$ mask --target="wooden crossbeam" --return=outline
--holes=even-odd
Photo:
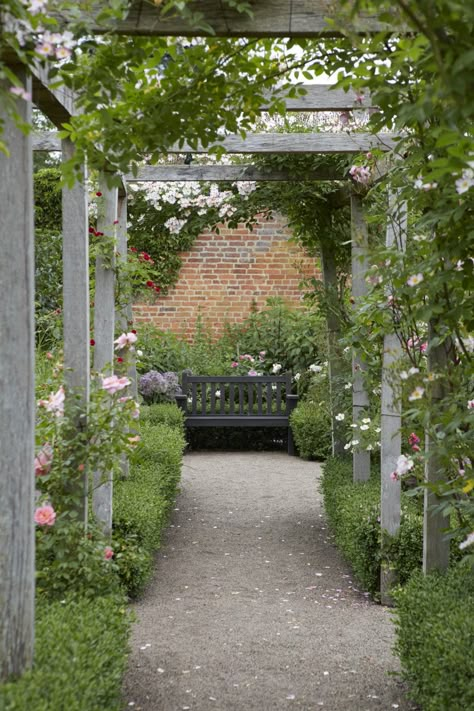
[[[371,100],[369,94],[359,95],[354,90],[345,91],[339,88],[335,88],[330,84],[319,84],[312,83],[299,85],[305,89],[306,94],[292,98],[288,98],[284,99],[287,111],[303,112],[310,111],[350,111],[356,109],[364,109],[372,106]],[[265,110],[266,106],[264,104],[260,109]]]
[[[38,65],[32,74],[32,96],[34,105],[39,109],[53,122],[56,127],[61,128],[62,124],[68,122],[72,116],[77,112],[75,108],[74,98],[74,94],[71,90],[64,86],[56,88],[51,88],[47,68]]]
[[[156,181],[161,182],[202,181],[217,182],[230,181],[234,182],[245,181],[269,181],[273,182],[342,180],[346,177],[343,172],[335,169],[326,168],[305,173],[297,173],[286,170],[268,170],[251,165],[199,165],[195,166],[187,165],[167,165],[163,166],[142,166],[135,177],[132,173],[125,175],[126,180],[130,182],[141,182]]]
[[[192,0],[189,5],[202,15],[204,22],[211,26],[213,35],[227,37],[307,37],[336,36],[340,34],[327,22],[328,18],[334,18],[338,10],[333,0],[252,0],[252,17],[224,5],[221,0]],[[201,27],[194,27],[177,15],[162,16],[158,1],[153,3],[148,0],[136,0],[132,4],[126,20],[116,25],[115,32],[127,35],[170,36],[204,36],[210,33]],[[354,20],[349,23],[352,30],[362,33],[376,32],[390,29],[389,25],[382,23],[374,16],[359,12]],[[96,32],[104,32],[103,28],[97,27]]]
[[[365,152],[377,148],[387,151],[392,150],[396,145],[397,135],[388,133],[384,134],[374,135],[367,133],[356,133],[306,133],[282,134],[278,133],[256,134],[249,134],[244,138],[234,135],[228,136],[218,144],[212,144],[216,146],[221,145],[228,154],[321,154],[356,153]],[[33,149],[40,151],[55,151],[60,150],[60,140],[55,132],[34,134],[33,139]],[[167,149],[167,153],[194,153],[203,154],[208,153],[211,146],[204,148],[201,144],[195,147],[183,142],[183,145],[173,145]]]

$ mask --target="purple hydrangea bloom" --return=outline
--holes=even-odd
[[[147,402],[168,402],[173,401],[176,395],[181,391],[176,373],[170,371],[162,373],[152,370],[140,377],[138,388],[140,393]]]

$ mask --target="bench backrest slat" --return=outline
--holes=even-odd
[[[197,383],[193,382],[192,385],[192,414],[195,415],[197,414]]]
[[[276,410],[277,414],[282,414],[281,407],[281,398],[282,390],[281,383],[277,383],[276,386]]]
[[[231,383],[229,387],[229,405],[230,409],[229,410],[230,414],[234,414],[235,396],[235,384]]]
[[[247,391],[248,409],[248,413],[250,416],[253,412],[253,402],[254,388],[253,383],[248,383],[247,386]]]

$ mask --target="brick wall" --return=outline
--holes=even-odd
[[[247,317],[253,302],[262,307],[270,296],[280,296],[287,302],[296,306],[301,304],[298,285],[303,276],[319,275],[316,259],[308,257],[300,247],[287,241],[291,234],[283,217],[275,215],[271,220],[260,219],[251,232],[242,225],[235,229],[229,229],[226,225],[220,226],[220,233],[204,233],[198,237],[191,250],[182,254],[183,264],[177,285],[165,296],[158,296],[155,303],[138,303],[134,305],[134,317],[137,322],[151,322],[161,329],[168,330],[188,337],[192,334],[199,311],[209,326],[218,334],[225,320],[235,324]]]

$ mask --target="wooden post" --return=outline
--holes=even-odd
[[[103,372],[107,366],[111,373],[114,356],[115,295],[115,245],[109,242],[107,248],[96,259],[94,313],[94,370]],[[113,482],[109,472],[96,471],[94,475],[93,510],[97,519],[102,525],[105,534],[110,535],[112,527],[112,504]],[[115,233],[115,223],[117,219],[117,188],[108,188],[104,173],[100,175],[99,186],[102,195],[99,200],[97,231],[104,233],[107,239],[113,237]]]
[[[428,486],[446,478],[442,463],[436,454],[429,454],[433,447],[431,437],[426,433],[426,448],[425,481],[427,485],[424,492],[423,556],[423,572],[426,574],[435,570],[445,571],[449,565],[450,543],[443,531],[450,523],[441,512],[434,512],[432,508],[440,504],[440,499],[428,487]],[[430,345],[439,335],[439,323],[433,319],[429,324],[428,349],[428,371],[433,373],[446,372],[448,361],[447,351],[450,345],[449,341],[436,345]],[[447,396],[447,385],[443,378],[432,382],[432,418],[431,427],[436,429],[436,421],[442,401]]]
[[[85,420],[89,398],[90,366],[90,331],[89,260],[88,205],[86,183],[86,173],[84,169],[80,180],[71,188],[63,187],[62,192],[63,271],[64,362],[66,391],[66,410],[69,402],[74,408],[79,405],[82,415],[77,422],[78,429],[86,426]],[[83,478],[78,484],[78,490],[70,493],[77,494],[78,504],[77,512],[80,520],[87,524],[87,510],[88,472],[84,471]],[[74,146],[68,138],[62,141],[63,161],[71,159],[74,153]]]
[[[351,192],[351,242],[352,264],[352,286],[353,308],[357,308],[358,302],[367,292],[367,285],[365,278],[368,266],[367,260],[368,238],[368,231],[363,212],[362,198],[359,194]],[[352,415],[354,423],[358,421],[361,415],[369,406],[369,396],[364,383],[364,371],[366,371],[366,365],[357,350],[353,348],[352,361],[353,385],[352,390]],[[353,453],[353,481],[367,481],[370,476],[370,451],[362,451]]]
[[[385,335],[383,349],[381,417],[381,512],[382,554],[388,541],[398,533],[400,525],[400,508],[401,482],[392,480],[391,475],[396,469],[397,460],[401,453],[401,413],[400,388],[395,385],[392,364],[402,356],[401,346],[396,334],[392,332]],[[407,210],[405,203],[400,204],[396,193],[390,193],[386,238],[386,247],[404,251],[406,240]],[[390,590],[397,581],[394,571],[387,562],[383,562],[381,569],[381,600],[383,604],[392,604]]]
[[[0,490],[3,503],[0,519],[0,682],[19,675],[32,666],[34,639],[34,441],[34,260],[32,150],[31,136],[21,132],[0,106],[0,116],[3,123],[3,137],[10,152],[9,158],[0,152],[0,282],[2,289],[2,337],[0,341],[0,450],[2,454],[0,469]],[[24,122],[31,124],[31,103],[19,98],[16,109]],[[26,91],[31,92],[31,79],[22,67],[12,67],[15,74],[23,81]],[[4,81],[3,86],[8,91],[10,84]]]
[[[333,248],[322,240],[321,247],[321,259],[324,285],[328,304],[327,321],[328,356],[328,369],[330,392],[332,449],[333,456],[344,454],[344,434],[345,426],[334,419],[338,413],[337,394],[343,386],[343,368],[341,351],[339,341],[341,328],[337,302],[337,275],[335,258]]]

